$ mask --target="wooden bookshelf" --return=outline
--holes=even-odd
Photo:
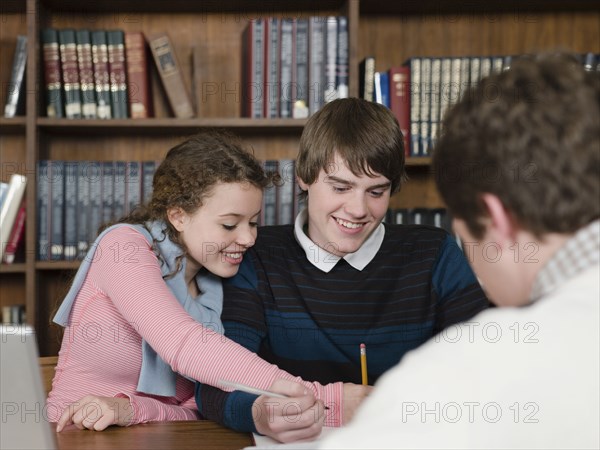
[[[65,292],[79,264],[75,262],[36,262],[36,203],[35,166],[40,159],[109,160],[131,160],[160,159],[171,146],[189,134],[208,127],[224,128],[241,135],[261,159],[294,158],[305,120],[283,119],[247,119],[241,117],[239,99],[234,96],[208,96],[198,108],[198,118],[180,120],[172,118],[166,97],[155,70],[151,72],[155,119],[83,120],[51,119],[46,117],[39,35],[43,27],[68,28],[113,29],[149,33],[168,30],[188,86],[192,85],[192,55],[195,47],[202,56],[201,80],[226,86],[240,82],[241,58],[241,33],[249,19],[268,16],[295,17],[346,15],[349,19],[349,53],[350,95],[358,96],[358,62],[367,55],[376,57],[376,70],[385,70],[413,56],[460,56],[514,54],[561,48],[575,51],[600,53],[600,7],[594,2],[492,0],[487,2],[344,0],[322,0],[266,2],[257,0],[190,1],[186,0],[105,0],[97,2],[77,2],[70,0],[5,0],[0,7],[0,52],[12,56],[17,34],[27,34],[29,42],[26,79],[27,103],[26,116],[10,119],[0,118],[0,181],[6,181],[12,169],[19,168],[28,176],[26,249],[25,260],[10,267],[0,265],[0,303],[25,303],[28,321],[37,328],[41,356],[56,355],[60,341],[56,329],[49,326],[49,316]],[[394,207],[438,207],[443,205],[435,188],[429,158],[409,158],[407,162],[409,181],[391,201]],[[12,61],[4,56],[0,65],[0,104],[4,106]]]

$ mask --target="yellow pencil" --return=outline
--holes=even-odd
[[[360,359],[361,367],[362,385],[368,385],[367,365],[366,352],[366,346],[363,342],[360,345]]]

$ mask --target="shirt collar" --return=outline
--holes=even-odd
[[[536,276],[530,298],[532,302],[544,296],[565,282],[588,268],[599,264],[600,258],[600,220],[597,220],[580,229],[558,250]]]
[[[303,229],[308,220],[308,212],[306,208],[300,212],[296,218],[294,226],[294,234],[297,241],[303,249],[309,262],[323,272],[328,273],[342,258],[331,253],[321,248],[312,241],[306,234]],[[381,247],[385,234],[385,227],[381,222],[363,244],[356,252],[345,255],[343,259],[354,268],[361,271],[371,262]]]

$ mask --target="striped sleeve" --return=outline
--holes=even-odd
[[[318,383],[309,383],[282,370],[213,330],[204,327],[189,316],[174,297],[163,280],[158,261],[145,238],[139,232],[127,227],[119,227],[105,235],[101,241],[90,271],[97,283],[96,287],[108,296],[125,319],[175,372],[216,387],[220,379],[227,379],[234,382],[249,384],[262,389],[268,389],[277,378],[299,382],[311,390],[315,396],[326,402],[341,405],[341,384],[324,386]],[[335,421],[341,423],[341,408],[334,412]]]

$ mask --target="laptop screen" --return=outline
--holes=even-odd
[[[47,420],[47,412],[45,407],[46,397],[42,384],[38,358],[36,338],[33,328],[23,325],[0,325],[0,397],[1,401],[0,444],[0,449],[56,449],[54,432]]]

